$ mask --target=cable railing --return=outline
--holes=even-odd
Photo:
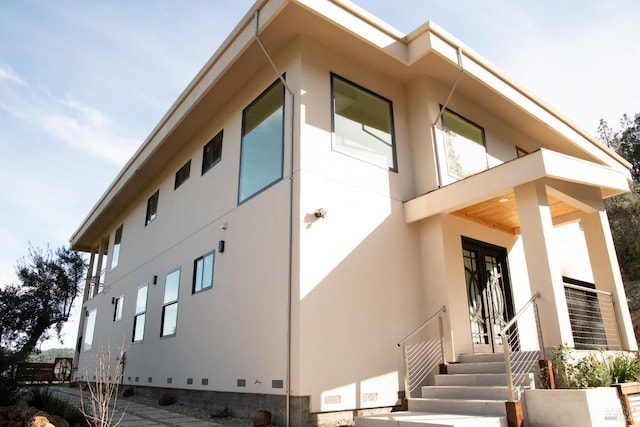
[[[540,296],[539,292],[535,292],[527,302],[504,327],[499,333],[502,338],[504,349],[504,355],[508,389],[510,401],[520,400],[516,395],[520,388],[529,382],[529,377],[533,364],[540,360],[541,353],[544,351],[544,343],[540,324],[540,320],[536,301]],[[538,350],[526,351],[522,351],[522,344],[518,330],[518,321],[532,309],[538,341]]]
[[[613,295],[609,292],[572,284],[564,283],[565,292],[574,342],[576,349],[589,349],[622,350],[615,314]]]
[[[424,385],[432,372],[440,365],[445,365],[444,342],[444,336],[443,317],[446,312],[446,306],[443,306],[413,331],[397,344],[403,348],[403,352],[405,368],[405,393],[407,398],[412,397],[412,393]],[[433,322],[438,319],[438,331],[436,336],[433,326]]]

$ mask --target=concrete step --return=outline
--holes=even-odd
[[[489,417],[454,414],[441,414],[410,412],[398,412],[389,414],[375,415],[355,418],[355,427],[409,427],[422,425],[433,427],[507,427],[507,422],[506,417]]]
[[[469,386],[473,387],[478,386],[505,386],[507,383],[506,373],[498,373],[480,374],[476,373],[474,374],[456,374],[436,375],[434,378],[434,382],[436,386]],[[534,388],[534,375],[530,373],[525,373],[521,374],[513,374],[514,385]]]
[[[470,415],[485,416],[506,416],[505,400],[467,399],[427,398],[418,398],[408,400],[408,410],[414,412],[421,412]]]
[[[504,362],[504,353],[467,353],[465,354],[460,354],[458,360],[459,363],[470,363],[493,362]]]
[[[498,400],[505,401],[509,399],[509,391],[507,386],[479,386],[475,387],[461,386],[423,386],[421,389],[421,394],[422,398],[437,398],[460,399],[475,399]]]
[[[457,363],[447,364],[447,370],[448,374],[471,374],[476,373],[480,374],[495,373],[506,373],[506,369],[504,361],[489,362]]]

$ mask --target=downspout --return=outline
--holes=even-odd
[[[287,337],[286,362],[286,381],[285,379],[286,394],[285,411],[286,427],[290,427],[290,407],[291,385],[291,364],[292,342],[292,331],[291,333],[292,321],[293,255],[293,179],[294,157],[294,129],[295,95],[293,91],[289,86],[262,42],[258,33],[259,27],[259,17],[260,9],[255,11],[255,38],[259,45],[290,97],[291,110],[290,115],[290,141],[289,170],[288,221],[288,260],[287,283],[288,287],[287,296],[287,324],[286,333]]]
[[[432,146],[437,168],[437,188],[442,187],[442,180],[440,164],[440,160],[438,154],[438,150],[436,146],[437,141],[436,126],[442,119],[442,115],[453,95],[465,70],[464,69],[462,61],[462,50],[459,46],[456,51],[457,55],[458,65],[460,70],[453,84],[445,101],[441,107],[437,117],[431,126],[434,144]]]

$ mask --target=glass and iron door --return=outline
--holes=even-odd
[[[463,253],[467,294],[472,337],[474,352],[504,352],[502,338],[499,333],[513,316],[513,308],[507,264],[506,249],[463,237]]]

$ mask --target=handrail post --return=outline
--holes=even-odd
[[[504,335],[502,335],[504,343],[503,342],[504,348],[504,353],[506,376],[509,395],[509,401],[515,401],[514,387],[513,380],[510,358],[511,351],[509,343],[509,334],[505,331]]]
[[[442,365],[446,365],[445,354],[444,331],[442,315],[444,311],[440,313],[439,318],[439,328],[440,342],[442,361]]]
[[[405,376],[404,380],[405,384],[405,398],[407,399],[411,398],[410,380],[409,375],[409,363],[406,348],[406,344],[403,344],[402,348],[403,348],[404,365],[405,371]]]
[[[537,304],[534,300],[534,314],[538,336],[538,340],[540,349],[540,355],[542,358],[546,357],[544,345],[543,336],[541,328],[540,318]]]

